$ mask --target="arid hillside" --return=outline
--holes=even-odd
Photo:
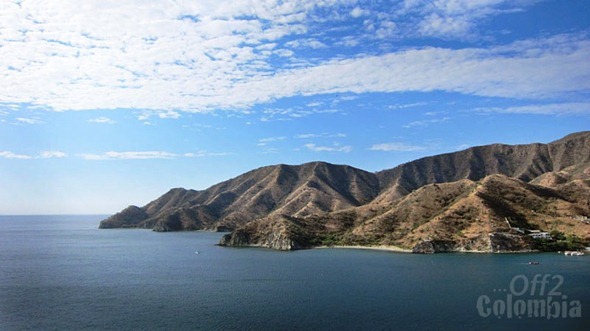
[[[203,229],[233,232],[222,239],[221,244],[233,246],[261,246],[287,250],[325,245],[396,246],[420,251],[515,251],[536,249],[539,243],[532,239],[531,233],[548,232],[582,240],[590,239],[590,226],[584,222],[590,211],[590,132],[580,132],[548,144],[506,145],[498,144],[476,147],[458,152],[427,157],[376,173],[372,173],[344,165],[315,162],[299,165],[278,165],[259,168],[201,191],[175,188],[143,207],[131,206],[101,222],[100,228],[138,227],[164,231],[174,231]]]

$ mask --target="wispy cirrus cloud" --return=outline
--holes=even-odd
[[[59,151],[43,151],[36,155],[19,154],[8,151],[0,151],[0,158],[11,159],[21,159],[25,160],[36,159],[41,159],[60,158],[64,158],[68,156],[66,153]]]
[[[309,143],[304,145],[305,148],[314,152],[340,152],[347,153],[352,151],[352,146],[345,145],[341,145],[337,143],[332,144],[334,145],[329,146],[325,146],[317,145],[313,143]]]
[[[313,106],[305,107],[299,107],[271,108],[267,108],[262,111],[263,116],[259,119],[263,122],[276,121],[287,121],[319,114],[329,114],[338,113],[342,111],[336,108],[314,108],[322,104],[314,103]]]
[[[414,145],[411,145],[399,142],[392,142],[388,143],[375,144],[368,149],[373,151],[396,152],[407,152],[422,151],[426,149],[426,147]]]
[[[428,105],[431,103],[429,102],[413,102],[415,103],[396,104],[388,106],[388,109],[397,110],[419,107]]]
[[[214,156],[215,157],[232,155],[232,153],[224,152],[211,152],[204,150],[200,150],[196,152],[190,152],[182,154],[181,156],[189,158],[198,157]]]
[[[101,154],[82,154],[80,155],[83,159],[88,160],[135,160],[158,159],[172,159],[178,157],[177,154],[161,151],[138,151],[120,152],[111,151]]]
[[[295,138],[300,139],[325,138],[345,138],[347,134],[341,133],[318,133],[320,134],[314,133],[307,133],[305,134],[299,134],[295,136]]]
[[[32,118],[24,117],[17,117],[15,119],[18,124],[27,124],[31,125],[42,124],[43,122],[40,118],[36,117]]]
[[[423,120],[413,121],[407,124],[403,125],[404,128],[423,127],[426,127],[432,124],[440,123],[449,121],[452,117],[441,117],[443,118],[439,118]]]
[[[269,143],[275,142],[278,141],[282,141],[286,139],[286,137],[284,136],[277,136],[275,137],[271,137],[263,138],[258,140],[258,146],[265,146]]]
[[[112,119],[107,117],[98,117],[96,118],[95,118],[88,120],[88,122],[102,124],[114,124],[117,122]]]
[[[40,159],[41,158],[45,158],[43,159],[52,158],[64,158],[68,156],[66,153],[59,151],[44,151],[39,154]]]
[[[473,109],[478,112],[491,113],[518,114],[548,115],[566,115],[579,114],[586,115],[590,114],[590,103],[579,102],[581,103],[562,103],[540,104],[536,104],[520,106],[502,107],[486,107]]]
[[[10,159],[31,159],[34,157],[28,156],[30,155],[18,154],[8,151],[0,151],[0,156],[1,158]]]
[[[167,160],[181,158],[189,158],[211,156],[225,156],[230,155],[230,153],[220,152],[209,152],[201,149],[200,151],[183,153],[174,153],[163,151],[127,151],[123,152],[111,151],[100,154],[94,154],[86,153],[78,155],[83,159],[92,161],[113,160],[147,160],[158,159]]]

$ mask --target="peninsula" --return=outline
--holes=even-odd
[[[462,251],[497,252],[513,252],[582,248],[590,238],[590,131],[572,134],[548,144],[535,143],[523,145],[494,144],[423,158],[386,170],[373,173],[349,166],[315,162],[298,165],[274,165],[256,169],[203,190],[173,189],[143,207],[131,206],[101,222],[99,228],[144,228],[162,231],[209,230],[229,233],[222,235],[220,246],[257,246],[283,250],[290,250],[326,246],[397,247],[419,253]]]

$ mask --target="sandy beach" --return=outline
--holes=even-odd
[[[375,250],[388,251],[397,252],[410,253],[413,251],[409,249],[406,249],[395,246],[383,246],[385,245],[379,246],[357,246],[339,245],[336,245],[332,246],[320,246],[315,248],[335,248],[356,249]]]

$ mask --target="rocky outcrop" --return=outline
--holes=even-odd
[[[220,246],[243,247],[253,246],[252,242],[251,242],[247,231],[242,229],[231,232],[231,233],[223,235],[219,243]]]
[[[516,235],[516,234],[497,232],[499,233],[492,233],[489,235],[490,241],[490,252],[498,253],[511,252],[529,252],[533,251],[533,244],[532,239],[522,235]]]
[[[457,246],[455,242],[446,240],[427,240],[419,243],[412,248],[412,253],[424,254],[428,254],[444,252],[450,252],[457,251]]]
[[[484,252],[497,253],[520,252],[532,252],[534,245],[533,240],[526,236],[505,232],[489,233],[487,242],[482,246],[475,246],[473,242],[460,242],[449,240],[424,240],[415,245],[412,249],[412,253],[423,254],[443,253],[454,252]]]
[[[108,218],[100,223],[99,228],[103,229],[112,228],[120,228],[141,227],[142,223],[149,217],[145,210],[136,206],[130,206],[122,211]]]
[[[233,228],[221,225],[219,225],[214,228],[215,233],[216,232],[230,232],[234,230]]]
[[[305,220],[283,215],[274,216],[256,220],[225,235],[220,239],[219,246],[246,247],[263,247],[287,251],[313,247],[316,243],[313,241],[319,233],[318,231],[312,233],[314,226],[309,224],[304,224]]]

